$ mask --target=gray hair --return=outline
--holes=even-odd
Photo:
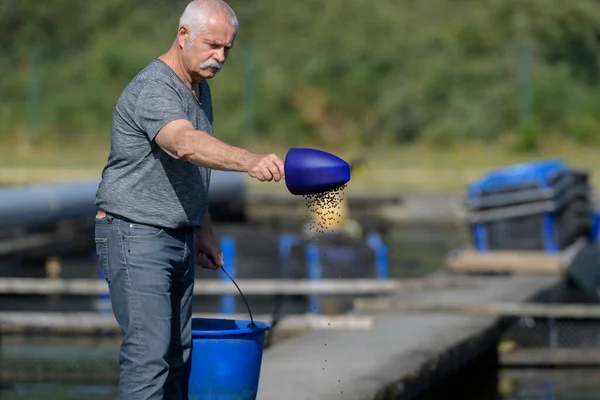
[[[191,32],[190,46],[196,35],[206,32],[206,23],[212,14],[219,12],[226,11],[228,14],[229,23],[237,29],[238,25],[238,20],[234,11],[224,0],[192,0],[186,7],[179,20],[179,28],[184,25],[187,25]]]

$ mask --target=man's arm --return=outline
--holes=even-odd
[[[201,227],[196,227],[194,233],[194,254],[196,263],[203,268],[210,269],[217,269],[223,265],[223,256],[218,242],[215,236],[212,222],[208,209],[205,213]]]
[[[171,122],[161,129],[155,137],[155,141],[162,149],[175,158],[190,162],[196,165],[214,169],[246,172],[251,161],[256,155],[244,149],[226,144],[208,133],[194,129],[191,123],[186,120],[176,120]]]
[[[154,140],[162,149],[174,158],[187,161],[196,165],[218,170],[246,172],[252,177],[261,181],[273,179],[277,182],[284,177],[284,166],[282,160],[274,154],[256,154],[239,147],[228,145],[206,132],[194,129],[190,122],[186,120],[175,120],[164,126],[157,134]]]
[[[155,85],[146,85],[140,93],[135,109],[135,121],[146,134],[149,140],[153,141],[172,157],[190,162],[199,166],[220,170],[246,172],[252,177],[261,181],[268,180],[280,181],[284,175],[284,168],[283,161],[273,154],[254,154],[244,149],[226,144],[208,133],[194,129],[183,110],[179,94],[164,82],[159,82]]]
[[[208,208],[207,207],[201,226],[196,228],[197,232],[200,233],[205,233],[214,234],[213,225]]]

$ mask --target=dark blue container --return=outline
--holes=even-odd
[[[288,190],[295,195],[307,195],[323,193],[339,188],[348,182],[351,178],[350,171],[350,165],[342,159],[330,153],[319,150],[307,148],[292,148],[287,153],[284,164],[285,170],[285,179]]]
[[[592,243],[597,244],[598,242],[599,237],[600,233],[600,211],[596,210],[593,212],[592,221],[592,226],[590,238]]]
[[[589,207],[589,187],[586,173],[572,170],[561,159],[550,159],[515,165],[491,171],[479,180],[469,185],[466,203],[474,244],[478,251],[497,250],[544,250],[548,252],[555,252],[563,249],[580,236],[589,235],[592,219]]]
[[[264,346],[265,332],[270,329],[270,325],[256,320],[254,326],[250,326],[251,320],[237,320],[193,318],[192,323],[192,340],[191,361],[188,392],[189,400],[255,400],[257,395]]]
[[[481,179],[468,185],[468,197],[469,201],[475,201],[483,197],[504,192],[512,192],[526,188],[542,190],[551,188],[557,178],[569,170],[566,164],[561,159],[551,159],[515,165],[491,171]]]

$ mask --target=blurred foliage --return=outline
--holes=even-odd
[[[216,134],[231,142],[241,144],[257,138],[288,145],[306,143],[370,145],[422,141],[444,148],[466,141],[477,140],[491,143],[503,138],[514,151],[533,151],[545,135],[559,135],[591,145],[600,143],[600,91],[599,82],[600,0],[377,0],[307,0],[296,2],[273,0],[231,0],[240,21],[239,37],[224,70],[212,82]],[[98,2],[75,0],[2,0],[0,8],[0,135],[6,136],[38,126],[44,137],[72,140],[83,134],[108,136],[112,110],[121,90],[152,58],[167,50],[175,38],[178,18],[187,1],[105,0]]]

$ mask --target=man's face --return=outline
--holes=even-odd
[[[219,16],[214,16],[208,21],[206,32],[196,34],[190,46],[190,37],[189,32],[185,32],[180,40],[183,46],[183,60],[185,67],[194,81],[198,81],[212,78],[222,67],[234,42],[237,31],[234,26],[229,23],[226,18]]]

